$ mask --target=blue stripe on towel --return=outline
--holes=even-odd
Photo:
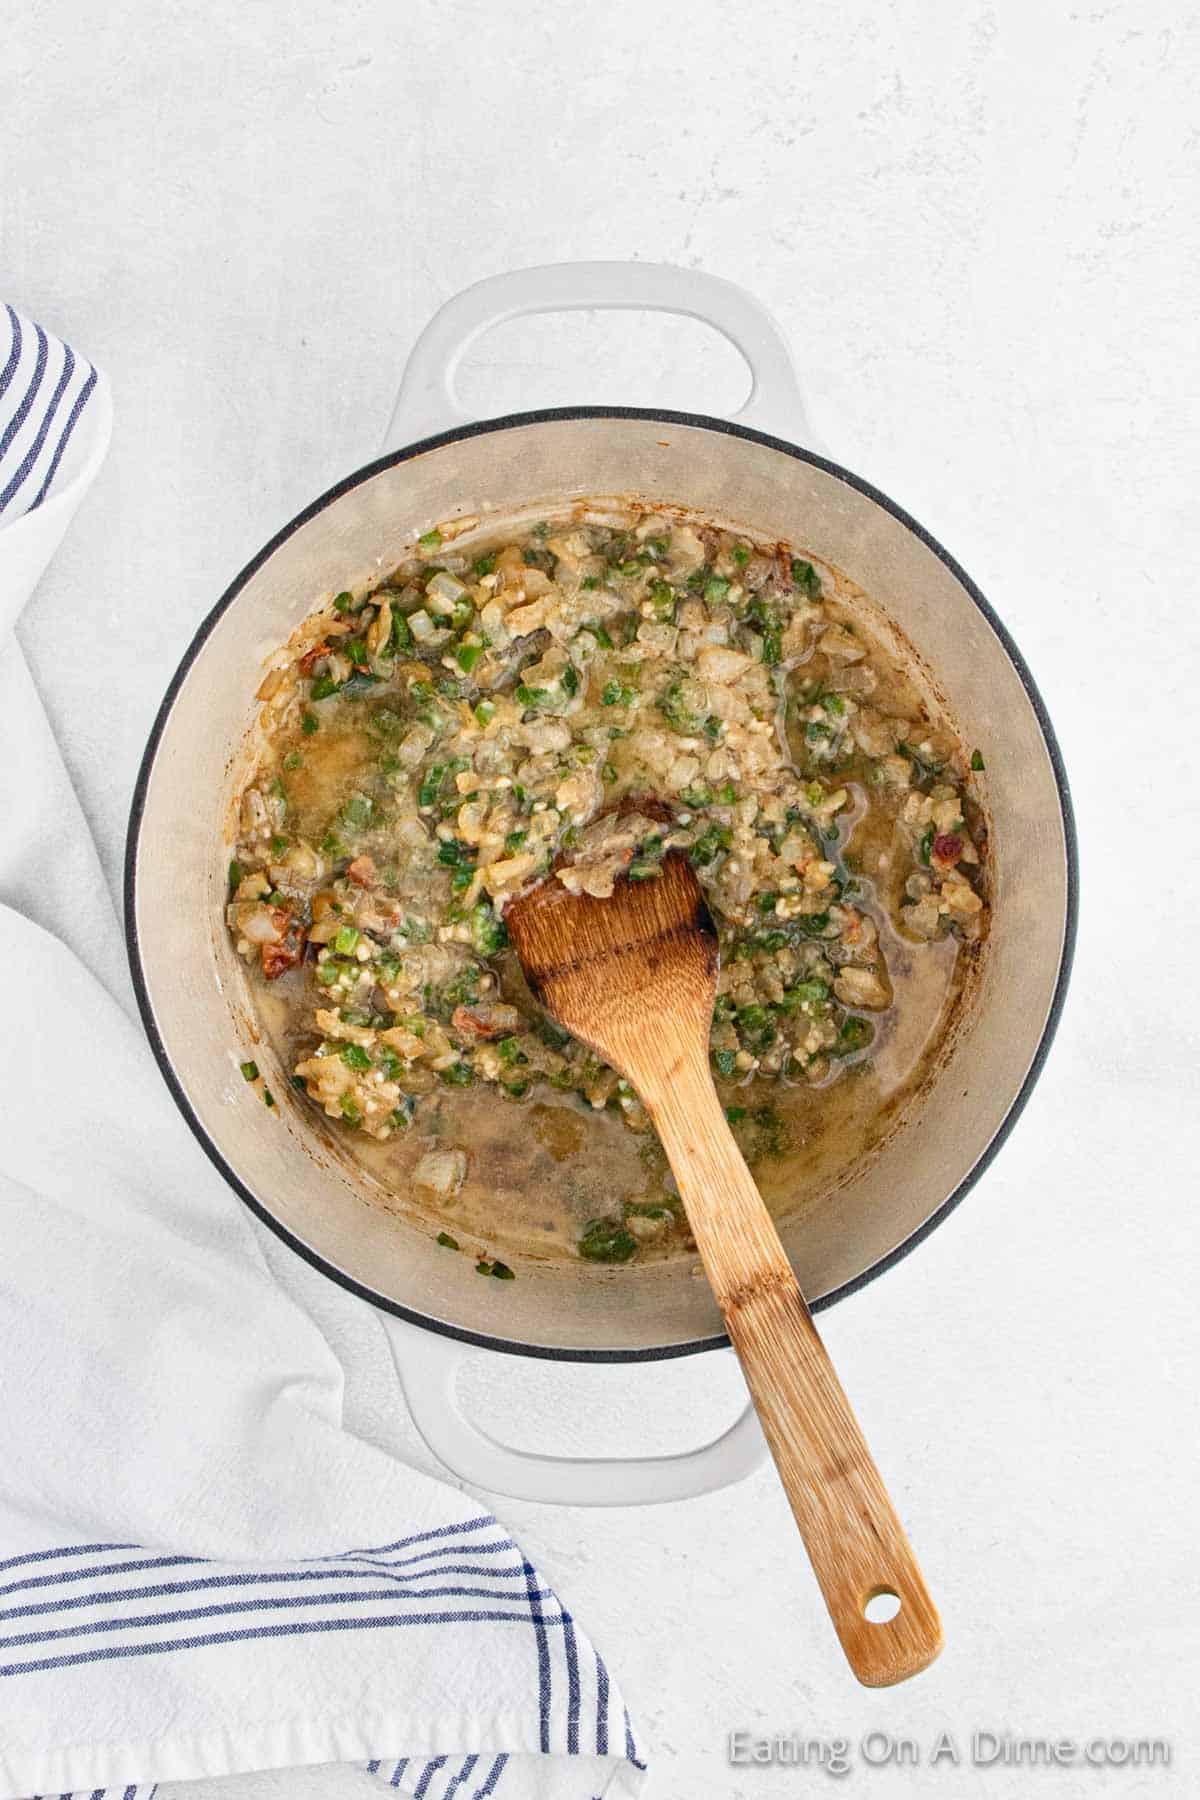
[[[99,378],[93,366],[64,343],[5,303],[0,313],[0,524],[38,508],[50,495],[55,478],[88,403],[97,389]]]
[[[71,1581],[89,1579],[94,1576],[171,1566],[195,1565],[203,1562],[203,1558],[176,1556],[145,1558],[116,1564],[102,1565],[31,1577],[0,1586],[0,1596],[33,1588],[39,1588]]]
[[[532,1566],[526,1560],[524,1568],[536,1636],[539,1672],[540,1721],[540,1747],[543,1753],[548,1753],[550,1744],[551,1670],[548,1644],[539,1602],[536,1597],[536,1576]]]
[[[0,1679],[49,1669],[196,1648],[208,1648],[225,1643],[289,1637],[319,1633],[435,1625],[449,1623],[530,1623],[530,1611],[473,1609],[287,1622],[187,1637],[120,1644],[0,1666]],[[539,1617],[536,1626],[540,1643],[546,1643],[546,1626],[559,1626],[561,1619]]]
[[[101,1605],[116,1605],[126,1601],[198,1594],[218,1589],[272,1586],[315,1580],[327,1582],[380,1579],[371,1570],[323,1571],[300,1569],[293,1571],[243,1571],[191,1581],[80,1594],[61,1601],[37,1603],[0,1611],[0,1623]],[[451,1565],[444,1569],[415,1572],[420,1577],[467,1574],[499,1580],[520,1579],[517,1571],[499,1571],[467,1565]],[[393,1600],[432,1597],[440,1591],[435,1587],[413,1588],[398,1580],[387,1590]],[[521,1601],[527,1595],[527,1585],[501,1591],[496,1597]],[[338,1590],[333,1587],[322,1589],[319,1597],[326,1598]]]
[[[455,1793],[470,1777],[479,1761],[479,1754],[473,1754],[466,1757],[460,1770],[449,1782],[444,1791],[443,1800],[452,1800]]]
[[[93,1555],[116,1550],[130,1550],[140,1548],[136,1545],[127,1543],[91,1543],[87,1544],[28,1552],[0,1560],[0,1571],[13,1567],[65,1557],[80,1555]]]
[[[10,351],[3,368],[0,372],[0,400],[10,385],[21,356],[23,337],[20,318],[11,305],[6,303],[5,309],[9,319],[12,335]]]
[[[35,326],[37,350],[33,372],[24,396],[0,436],[0,465],[11,443],[30,412],[44,376],[49,352],[49,344],[45,333],[40,326]]]
[[[98,378],[95,368],[90,371],[83,388],[76,399],[54,452],[47,472],[30,510],[40,506],[45,499],[81,413],[96,387]]]
[[[340,1558],[350,1558],[381,1555],[419,1543],[462,1534],[484,1528],[498,1529],[497,1521],[492,1515],[481,1515],[474,1519],[421,1532],[384,1545],[368,1547],[361,1547],[337,1553]]]
[[[579,1728],[581,1697],[576,1643],[572,1620],[566,1610],[562,1609],[565,1654],[567,1667],[568,1690],[567,1745],[568,1754],[579,1754]]]
[[[42,417],[33,442],[26,452],[24,458],[9,482],[0,492],[0,512],[8,505],[38,460],[63,395],[70,382],[75,366],[75,358],[69,346],[63,346],[63,368],[48,407]]]
[[[158,1790],[158,1783],[145,1787],[135,1784],[127,1785],[121,1791],[120,1800],[153,1800]],[[83,1793],[76,1794],[72,1792],[53,1796],[32,1795],[28,1800],[85,1800]],[[116,1800],[117,1789],[93,1789],[87,1797],[87,1800],[104,1800],[111,1795],[111,1800]]]
[[[430,1760],[414,1791],[414,1800],[425,1800],[429,1789],[429,1785],[437,1771],[443,1767],[448,1760],[448,1756],[442,1755]]]
[[[603,1756],[608,1755],[608,1728],[609,1682],[606,1667],[597,1653],[596,1659],[597,1693],[597,1722],[596,1745],[597,1754]]]
[[[394,1588],[353,1592],[319,1593],[270,1597],[155,1613],[114,1617],[40,1631],[31,1631],[0,1638],[0,1650],[16,1649],[33,1643],[63,1640],[114,1631],[143,1629],[256,1611],[287,1610],[335,1604],[369,1604],[382,1601],[395,1602],[398,1597]],[[400,1597],[427,1600],[434,1598],[479,1599],[511,1604],[523,1596],[484,1588],[446,1587],[425,1590]],[[556,1597],[550,1589],[541,1589],[538,1598],[556,1604]]]
[[[508,1761],[508,1755],[502,1754],[495,1759],[490,1772],[484,1784],[475,1790],[472,1800],[485,1800],[494,1793]]]
[[[0,1624],[9,1619],[38,1616],[93,1605],[205,1592],[217,1588],[245,1586],[270,1586],[300,1582],[377,1581],[389,1577],[397,1591],[404,1589],[405,1584],[450,1576],[473,1576],[494,1580],[529,1580],[524,1562],[506,1568],[488,1564],[444,1562],[421,1568],[377,1564],[362,1568],[339,1564],[323,1568],[301,1563],[292,1568],[238,1569],[223,1573],[128,1587],[89,1590],[32,1601],[19,1605],[0,1608]],[[81,1580],[134,1569],[166,1566],[213,1567],[202,1558],[180,1558],[96,1567],[77,1577]],[[20,1583],[0,1592],[11,1592],[37,1583]],[[459,1553],[448,1545],[439,1555]],[[512,1551],[515,1547],[507,1544],[496,1548]]]

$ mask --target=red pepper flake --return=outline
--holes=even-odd
[[[953,866],[960,859],[964,847],[962,837],[953,833],[935,835],[931,848],[931,858],[942,864]]]
[[[479,1018],[468,1006],[458,1005],[451,1014],[451,1025],[462,1033],[488,1039],[506,1035],[511,1028],[494,1025]]]
[[[304,948],[302,940],[290,933],[278,942],[261,944],[260,957],[264,977],[269,980],[277,979],[300,961]],[[271,908],[273,919],[282,930],[286,930],[291,915],[285,909]]]

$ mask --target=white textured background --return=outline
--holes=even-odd
[[[619,1671],[653,1754],[652,1800],[778,1800],[823,1789],[826,1775],[727,1767],[723,1734],[740,1726],[824,1735],[1000,1728],[1056,1736],[1165,1734],[1176,1748],[1169,1774],[854,1770],[839,1786],[849,1794],[1195,1794],[1199,1713],[1196,1238],[1195,726],[1197,699],[1197,25],[1178,4],[870,0],[519,6],[502,0],[304,2],[24,1],[0,27],[0,289],[110,370],[119,420],[110,464],[25,620],[23,636],[116,885],[129,789],[156,702],[199,617],[259,544],[319,490],[376,451],[407,346],[437,303],[479,275],[532,262],[603,256],[674,260],[740,279],[774,310],[792,341],[816,425],[831,453],[893,494],[961,558],[1016,633],[1054,713],[1075,787],[1084,853],[1084,912],[1072,1001],[1050,1066],[1012,1142],[963,1208],[910,1261],[826,1317],[826,1332],[943,1606],[949,1648],[930,1674],[890,1694],[860,1692],[842,1669],[772,1478],[685,1506],[611,1515],[500,1507]],[[739,362],[697,326],[581,317],[507,327],[472,362],[463,389],[482,414],[538,403],[624,401],[718,410],[740,398]],[[737,1377],[711,1357],[649,1372],[515,1365],[515,1378],[476,1375],[480,1400],[540,1447],[635,1448],[697,1441],[733,1413]],[[356,1419],[384,1442],[410,1444],[376,1318],[272,1244],[273,1258],[345,1352]],[[322,1770],[197,1785],[235,1800],[369,1793],[354,1772]]]

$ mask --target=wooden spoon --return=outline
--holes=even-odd
[[[928,1667],[943,1646],[940,1620],[895,1510],[820,1338],[772,1221],[730,1131],[710,1075],[708,1044],[718,967],[717,934],[687,859],[676,850],[665,856],[660,876],[636,883],[620,878],[611,899],[572,894],[553,876],[518,900],[505,912],[509,933],[534,994],[557,1021],[621,1072],[640,1094],[675,1174],[691,1228],[838,1636],[855,1675],[867,1686],[891,1685]],[[873,1623],[866,1609],[885,1595],[900,1601],[894,1617]]]

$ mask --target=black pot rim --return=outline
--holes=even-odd
[[[189,1128],[212,1163],[249,1209],[301,1258],[356,1296],[406,1321],[459,1342],[500,1353],[567,1362],[620,1363],[674,1359],[728,1346],[725,1333],[671,1345],[639,1349],[562,1348],[529,1344],[472,1331],[420,1313],[370,1289],[335,1266],[285,1227],[241,1180],[207,1132],[184,1091],[156,1026],[142,963],[136,923],[136,864],[146,794],[159,745],[179,689],[213,628],[258,569],[297,530],[346,493],[383,470],[450,443],[516,427],[547,422],[598,419],[636,420],[694,427],[760,444],[826,471],[880,506],[911,532],[948,568],[982,614],[1005,650],[1031,703],[1050,759],[1058,793],[1065,848],[1067,884],[1064,930],[1057,980],[1042,1034],[1026,1075],[988,1145],[960,1183],[924,1223],[856,1278],[820,1297],[812,1306],[817,1312],[856,1292],[909,1254],[959,1205],[1003,1147],[1039,1078],[1058,1027],[1071,972],[1078,916],[1078,852],[1070,789],[1058,742],[1041,694],[1012,636],[977,586],[948,551],[904,509],[868,481],[823,456],[766,433],[709,415],[647,408],[590,406],[535,410],[467,424],[421,440],[369,462],[326,490],[287,524],[244,566],[199,626],[169,684],[153,724],[134,787],[125,847],[124,900],[126,950],[139,1010],[158,1067]]]

